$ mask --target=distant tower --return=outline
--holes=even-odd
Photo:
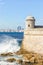
[[[18,26],[17,29],[19,31],[22,29],[21,26]]]
[[[26,19],[26,29],[29,29],[34,28],[35,24],[35,20],[34,17],[30,16],[29,15]]]

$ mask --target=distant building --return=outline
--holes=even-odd
[[[18,26],[17,29],[17,31],[20,31],[25,30],[20,26]]]

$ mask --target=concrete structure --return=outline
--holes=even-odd
[[[22,45],[23,43],[22,47],[26,50],[31,52],[40,53],[38,54],[43,54],[43,26],[35,26],[35,18],[31,16],[28,16],[26,19],[26,29],[24,31],[24,37],[23,41]]]

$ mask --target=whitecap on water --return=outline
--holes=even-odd
[[[3,35],[4,36],[0,37],[0,53],[9,52],[17,52],[20,48],[20,46],[18,44],[17,39],[12,38],[14,37]]]
[[[1,65],[22,65],[17,63],[18,62],[13,62],[13,63],[1,61],[0,64]]]

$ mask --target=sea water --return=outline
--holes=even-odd
[[[4,53],[13,52],[11,53],[19,51],[23,37],[23,32],[0,32],[0,54],[3,53]],[[9,57],[0,57],[0,65],[20,65],[16,62],[10,63],[11,62],[6,62],[5,59]],[[17,56],[12,56],[13,58],[17,57],[15,58],[22,58]]]

